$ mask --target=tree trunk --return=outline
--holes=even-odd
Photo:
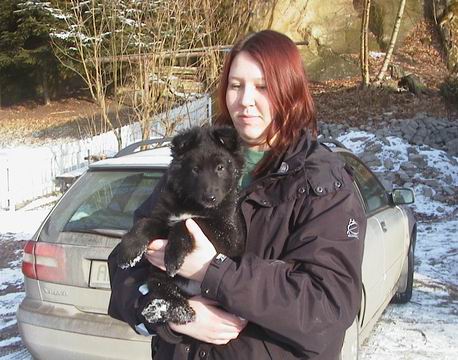
[[[360,62],[362,78],[362,86],[368,86],[370,82],[369,66],[368,59],[368,38],[369,20],[371,0],[364,0],[364,8],[362,16],[361,34],[360,55]]]
[[[45,70],[42,74],[42,81],[43,95],[43,99],[44,105],[50,105],[51,101],[50,100],[49,89],[48,78],[46,73]]]
[[[384,77],[386,71],[391,60],[392,55],[397,38],[406,2],[406,0],[401,0],[400,3],[391,38],[387,53],[386,53],[384,61],[382,67],[379,72],[376,78],[375,85],[379,85]]]

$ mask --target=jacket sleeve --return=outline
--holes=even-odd
[[[320,354],[339,335],[342,339],[345,329],[351,325],[360,307],[361,285],[361,268],[366,222],[364,213],[353,189],[345,188],[337,192],[320,197],[311,195],[305,200],[286,243],[281,257],[276,260],[266,260],[249,253],[244,254],[238,262],[218,255],[213,259],[202,283],[202,289],[204,296],[217,301],[228,311],[259,325],[273,338],[288,345],[303,355]],[[352,228],[351,237],[348,232],[348,225],[354,221],[360,229]]]
[[[181,342],[182,337],[173,332],[167,324],[149,324],[140,313],[148,303],[152,300],[144,286],[149,275],[149,269],[152,265],[148,261],[144,260],[140,261],[136,266],[125,269],[118,267],[117,262],[117,253],[120,246],[116,246],[109,256],[108,261],[111,289],[111,295],[109,304],[108,313],[111,317],[125,322],[129,324],[133,330],[142,335],[149,335],[158,334],[166,341],[173,343]],[[147,199],[134,213],[134,222],[149,215],[157,202],[158,198],[166,180],[165,175],[158,183],[153,192]]]

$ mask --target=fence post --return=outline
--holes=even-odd
[[[10,169],[8,165],[8,159],[6,163],[7,164],[6,169],[7,192],[7,202],[8,210],[11,211],[15,211],[16,209],[16,205],[14,193],[11,189],[10,173]]]

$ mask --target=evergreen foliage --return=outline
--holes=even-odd
[[[0,104],[10,104],[25,98],[41,97],[45,103],[49,102],[50,97],[54,96],[61,81],[66,78],[66,73],[54,55],[49,34],[52,28],[59,27],[59,19],[50,3],[39,0],[2,0],[0,7]]]

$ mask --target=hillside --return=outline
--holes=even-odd
[[[397,50],[393,57],[393,63],[401,67],[404,71],[418,75],[430,90],[428,94],[415,95],[407,91],[397,92],[396,87],[397,81],[388,80],[386,86],[379,88],[361,89],[359,77],[348,78],[321,82],[312,82],[311,87],[316,103],[318,120],[325,122],[345,122],[352,126],[358,126],[370,120],[376,125],[378,121],[384,120],[412,118],[416,113],[423,113],[435,118],[445,118],[455,121],[458,117],[458,109],[445,103],[439,92],[439,87],[448,74],[445,64],[444,56],[440,48],[440,39],[432,23],[424,21],[420,23],[409,35],[401,48]],[[88,98],[65,98],[45,106],[31,102],[0,109],[0,146],[5,146],[23,143],[40,143],[59,137],[80,138],[92,133],[91,119],[97,115],[97,108]],[[379,54],[372,54],[370,64],[371,74],[374,78],[383,61]],[[358,54],[347,55],[354,62],[358,63]],[[122,121],[128,122],[127,116]]]

